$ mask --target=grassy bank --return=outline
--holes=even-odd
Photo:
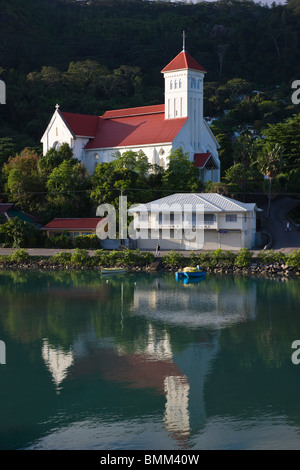
[[[91,255],[87,250],[78,248],[71,252],[64,252],[58,253],[53,256],[32,256],[24,249],[18,249],[10,255],[0,256],[0,268],[20,268],[33,269],[38,268],[47,269],[98,269],[110,267],[122,267],[132,271],[146,271],[152,268],[154,261],[160,261],[153,268],[157,270],[173,272],[187,266],[195,266],[199,265],[208,272],[234,273],[238,272],[264,274],[278,274],[300,276],[300,248],[288,254],[271,250],[265,251],[263,250],[254,256],[253,252],[247,249],[242,249],[236,253],[229,251],[216,250],[204,253],[192,253],[187,257],[178,252],[171,251],[157,260],[152,253],[126,249],[122,251],[95,250]]]

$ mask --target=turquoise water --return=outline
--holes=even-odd
[[[203,282],[188,284],[176,282],[172,274],[102,276],[95,272],[56,272],[50,273],[2,271],[0,275],[0,338],[6,345],[6,364],[0,365],[0,449],[95,449],[99,450],[246,449],[300,449],[300,365],[293,365],[291,343],[300,337],[299,280],[277,280],[209,275]]]

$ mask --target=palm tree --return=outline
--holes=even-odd
[[[268,218],[270,214],[271,198],[271,191],[272,179],[275,178],[285,165],[285,160],[283,154],[283,148],[278,144],[272,145],[267,143],[258,156],[257,161],[258,168],[261,173],[269,180],[268,205],[267,214]]]

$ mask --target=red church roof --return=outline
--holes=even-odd
[[[163,113],[165,109],[163,104],[159,105],[156,105],[139,107],[122,109],[112,110],[105,112],[103,116],[101,116],[105,119],[107,119],[123,117],[148,114]]]
[[[67,125],[73,134],[77,136],[90,137],[95,137],[99,118],[98,116],[86,115],[79,114],[75,113],[64,112],[60,112],[60,114]]]
[[[60,112],[61,115],[68,127],[75,136],[83,136],[92,138],[84,148],[88,149],[105,148],[151,144],[167,143],[171,143],[185,123],[188,118],[178,118],[165,120],[164,109],[164,105],[154,105],[141,107],[113,110],[105,112],[103,116],[94,116],[65,112]]]
[[[188,52],[182,51],[161,71],[162,73],[172,71],[186,69],[190,69],[197,70],[202,72],[206,72],[206,71]]]
[[[164,105],[153,107],[134,108],[107,112],[100,120],[96,137],[86,145],[85,149],[107,148],[129,146],[136,146],[150,144],[171,143],[184,125],[188,118],[165,119],[164,110]]]
[[[103,218],[55,218],[50,222],[43,227],[43,229],[48,230],[54,229],[61,230],[95,230],[98,224]]]
[[[200,153],[194,154],[194,165],[199,168],[202,169],[206,164],[211,156],[211,153],[209,152],[205,153]]]

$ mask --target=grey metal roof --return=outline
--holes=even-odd
[[[178,193],[152,201],[145,204],[141,204],[129,210],[130,213],[151,211],[152,212],[160,212],[164,209],[163,205],[167,211],[169,205],[174,207],[168,209],[173,211],[171,212],[182,211],[194,211],[198,208],[200,211],[200,205],[203,205],[204,212],[214,213],[227,212],[246,212],[251,211],[256,207],[256,203],[243,203],[216,193]]]

